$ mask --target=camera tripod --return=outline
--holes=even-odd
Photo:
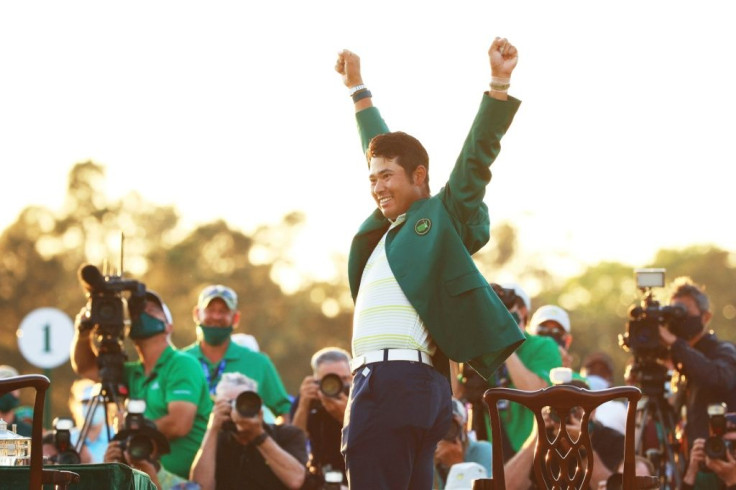
[[[107,382],[105,383],[99,383],[94,386],[92,390],[92,396],[87,402],[87,411],[83,425],[79,433],[75,448],[76,452],[80,454],[83,448],[90,430],[95,412],[101,403],[104,408],[104,423],[108,442],[113,436],[109,422],[109,403],[115,403],[119,414],[123,414],[123,400],[116,389],[117,387],[112,383]]]
[[[675,430],[677,419],[674,410],[664,397],[664,390],[660,393],[647,393],[647,389],[643,389],[644,394],[637,407],[637,418],[636,422],[637,436],[635,445],[636,453],[650,459],[657,470],[662,489],[680,489],[685,460],[679,450],[679,444],[676,437]]]

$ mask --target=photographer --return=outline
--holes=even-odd
[[[133,321],[129,333],[139,357],[138,361],[124,363],[121,381],[127,386],[130,398],[141,399],[146,402],[145,417],[154,421],[157,428],[170,442],[171,452],[160,459],[165,468],[183,478],[188,477],[191,464],[206,429],[207,418],[212,406],[200,366],[195,359],[174,349],[170,341],[170,335],[173,328],[170,312],[159,296],[151,291],[146,291],[142,313]],[[90,325],[90,309],[84,308],[77,317],[75,334],[72,344],[72,367],[78,375],[100,382],[101,365],[106,361],[95,345],[93,331],[94,325]]]
[[[699,438],[694,441],[690,454],[690,460],[683,479],[682,490],[697,489],[736,489],[736,432],[727,432],[722,438],[727,441],[728,447],[724,454],[725,458],[712,458],[706,454],[706,439]]]
[[[343,421],[348,398],[345,387],[349,387],[352,380],[349,364],[351,358],[349,352],[337,347],[326,347],[316,352],[311,359],[312,375],[306,376],[301,384],[299,394],[293,403],[291,415],[293,425],[303,430],[308,435],[311,455],[309,465],[311,477],[320,480],[327,471],[340,471],[343,477],[343,484],[347,485],[344,460],[340,450]]]
[[[447,483],[447,478],[454,465],[462,463],[477,463],[483,467],[487,476],[491,474],[492,447],[490,442],[473,440],[468,434],[466,429],[467,423],[467,410],[460,400],[453,398],[452,403],[453,420],[449,431],[438,444],[434,454],[435,467],[433,489],[443,489]]]
[[[264,423],[260,397],[256,393],[253,381],[239,373],[224,373],[216,388],[216,400],[205,435],[192,467],[191,478],[206,490],[219,489],[261,489],[265,490],[290,489],[299,489],[305,481],[307,456],[305,435],[301,430],[290,425],[273,425]]]
[[[687,437],[688,447],[692,448],[695,440],[699,438],[706,438],[709,433],[708,405],[723,402],[727,404],[727,411],[736,411],[736,347],[731,343],[719,341],[713,332],[706,329],[712,317],[708,298],[701,287],[697,286],[690,278],[682,277],[674,280],[674,290],[670,299],[670,305],[683,307],[687,316],[670,320],[668,324],[659,326],[659,334],[662,341],[669,349],[673,365],[682,378],[678,390],[684,390],[686,417],[685,433]]]
[[[201,487],[197,484],[186,480],[166,470],[160,463],[161,454],[170,452],[170,446],[164,435],[156,429],[155,425],[151,420],[142,419],[141,427],[133,428],[126,421],[126,427],[119,431],[108,445],[104,455],[104,463],[116,462],[125,464],[147,474],[159,490],[172,490],[176,489],[189,490],[197,490]]]

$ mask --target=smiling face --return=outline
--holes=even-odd
[[[426,197],[426,167],[418,166],[409,177],[402,166],[397,163],[397,158],[388,158],[376,156],[371,158],[369,175],[372,196],[385,217],[393,221],[400,215],[406,212],[415,201]]]

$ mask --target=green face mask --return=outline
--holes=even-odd
[[[143,312],[136,321],[133,322],[130,329],[129,337],[132,339],[145,339],[166,331],[166,324],[162,321],[147,314],[148,313]]]
[[[6,413],[16,408],[19,404],[19,399],[11,393],[4,393],[0,398],[0,412]]]
[[[214,327],[198,325],[202,332],[205,343],[210,345],[217,346],[222,344],[229,338],[233,331],[233,326],[225,327]]]

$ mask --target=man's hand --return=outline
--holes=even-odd
[[[215,403],[208,422],[208,430],[212,430],[216,432],[220,431],[224,422],[231,420],[231,412],[232,410],[230,400],[218,399]]]
[[[338,397],[332,397],[326,396],[321,392],[319,392],[319,398],[326,412],[335,419],[343,424],[345,411],[347,406],[348,398],[343,392],[339,393]]]
[[[488,51],[490,61],[492,76],[499,78],[510,78],[513,71],[518,61],[518,53],[516,47],[511,44],[504,38],[496,37]]]
[[[438,464],[448,468],[455,464],[462,463],[464,460],[464,453],[462,444],[459,439],[457,439],[451,441],[443,439],[438,442],[434,455],[435,464]]]
[[[705,452],[704,448],[706,439],[700,438],[694,440],[690,453],[690,457],[688,466],[683,477],[683,481],[691,485],[695,483],[696,476],[701,466],[705,461]]]
[[[346,87],[350,88],[359,85],[363,84],[360,67],[360,58],[354,53],[347,50],[342,50],[338,55],[335,67],[335,70],[342,75],[343,81]]]
[[[299,402],[307,404],[307,405],[318,398],[319,388],[319,384],[313,376],[306,376],[302,382],[300,386],[299,393],[300,398]]]
[[[265,432],[263,426],[263,418],[262,411],[257,417],[241,417],[234,409],[232,412],[232,419],[236,426],[237,430],[237,437],[240,442],[244,444],[248,443]]]
[[[665,326],[659,325],[658,327],[661,340],[668,346],[671,346],[678,338]]]
[[[125,456],[124,458],[123,452],[120,447],[120,441],[109,441],[108,445],[104,454],[103,461],[106,463],[116,462],[121,463],[126,463]]]
[[[725,484],[728,487],[736,484],[736,462],[730,450],[726,450],[726,454],[727,460],[725,461],[718,459],[712,459],[706,456],[705,461],[706,466],[714,472]]]

